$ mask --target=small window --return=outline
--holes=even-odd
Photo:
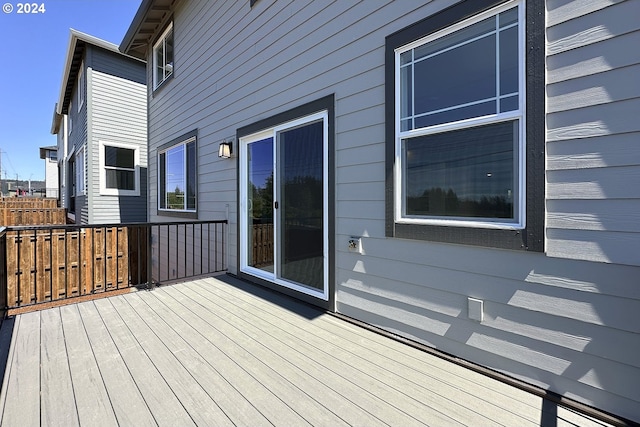
[[[82,63],[79,70],[77,88],[76,87],[77,95],[77,111],[80,111],[84,103],[85,91],[86,89],[84,73],[84,64]]]
[[[69,104],[69,105],[67,117],[68,119],[68,135],[71,135],[73,128],[73,121],[72,117],[73,105],[71,101]]]
[[[173,46],[173,24],[171,23],[154,46],[153,49],[153,75],[154,89],[157,88],[173,74],[173,63],[174,59]]]
[[[136,145],[107,143],[100,141],[101,187],[101,194],[109,195],[132,196],[139,196],[139,151]]]
[[[49,160],[53,162],[57,162],[57,151],[50,151],[49,158]]]
[[[197,213],[197,171],[196,138],[195,133],[191,133],[160,150],[158,155],[159,183],[159,194],[158,207],[159,211],[183,213]]]

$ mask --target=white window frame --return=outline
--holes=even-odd
[[[173,22],[171,22],[162,34],[159,39],[154,45],[152,51],[153,61],[153,86],[154,90],[160,86],[173,75],[173,62],[170,71],[168,75],[164,76],[160,79],[157,72],[158,68],[156,52],[161,48],[163,51],[163,70],[167,67],[166,60],[166,41],[169,34],[173,32]],[[175,44],[173,44],[174,54],[175,59]],[[171,43],[174,43],[173,39]]]
[[[75,163],[76,185],[76,196],[80,196],[85,194],[85,188],[86,184],[85,182],[86,176],[85,163],[85,148],[83,147],[76,152],[75,157]]]
[[[240,254],[240,268],[242,272],[326,301],[329,299],[329,259],[328,244],[329,240],[328,187],[329,177],[328,160],[329,131],[328,126],[329,118],[327,109],[316,113],[279,124],[270,128],[242,137],[239,142],[240,159],[246,159],[240,162],[240,208],[242,212],[240,216],[240,239],[242,247]],[[248,249],[246,248],[248,223],[247,212],[248,199],[247,195],[248,181],[248,144],[267,138],[273,138],[273,167],[274,175],[277,175],[277,166],[278,134],[297,127],[313,123],[321,120],[323,124],[323,210],[323,239],[324,243],[323,252],[323,266],[324,282],[322,290],[313,289],[278,277],[277,267],[274,263],[275,272],[268,272],[248,265]],[[279,247],[279,232],[274,229],[274,250]],[[279,200],[278,188],[274,183],[274,200]],[[274,227],[277,227],[275,217],[274,213]]]
[[[99,141],[99,156],[100,178],[100,194],[103,195],[130,196],[140,196],[140,147],[137,145],[118,142]],[[105,147],[114,147],[132,150],[134,151],[134,169],[110,167],[105,165]],[[107,169],[129,170],[134,172],[135,182],[135,188],[132,190],[107,188],[106,183],[106,173]]]
[[[395,149],[394,192],[395,198],[394,202],[395,222],[399,223],[498,229],[524,229],[526,222],[526,139],[525,107],[526,103],[526,72],[524,68],[525,40],[525,5],[523,0],[512,0],[503,4],[474,16],[395,50]],[[426,44],[485,19],[517,6],[518,8],[518,63],[520,67],[518,75],[519,85],[519,110],[466,119],[407,131],[401,131],[401,90],[400,55],[404,52]],[[404,172],[402,140],[410,138],[504,122],[519,120],[518,151],[518,156],[516,160],[518,167],[518,196],[514,203],[519,203],[516,207],[515,221],[506,221],[466,218],[426,217],[404,216]]]
[[[72,114],[73,106],[72,101],[70,101],[68,111],[67,118],[68,116],[68,136],[70,136],[72,132],[73,128],[73,123]]]
[[[198,182],[197,163],[198,159],[197,144],[197,136],[191,136],[184,140],[176,143],[164,149],[158,151],[157,158],[158,194],[157,207],[159,212],[193,213],[197,213],[198,201],[197,180]],[[183,209],[171,209],[166,207],[168,203],[166,199],[167,195],[166,181],[164,187],[164,195],[161,191],[162,186],[160,181],[162,178],[160,173],[161,167],[161,154],[165,153],[165,164],[167,160],[167,152],[180,146],[184,146],[184,183],[185,193]],[[188,186],[188,167],[187,144],[194,143],[196,151],[196,173],[195,175],[196,179],[195,185],[196,189],[195,200],[195,209],[187,209],[187,197],[186,197]],[[160,200],[163,196],[165,199],[165,207],[161,208]],[[166,179],[166,167],[165,165],[165,181]]]
[[[80,66],[77,82],[77,110],[79,113],[84,103],[85,82],[84,69],[84,63],[82,62]]]

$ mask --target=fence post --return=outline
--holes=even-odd
[[[0,309],[2,312],[2,318],[4,318],[6,311],[8,307],[8,287],[7,268],[6,239],[7,239],[5,227],[0,227]]]

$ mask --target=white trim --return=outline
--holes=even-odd
[[[100,195],[131,196],[140,196],[140,146],[138,145],[118,142],[114,142],[99,140],[99,169]],[[134,172],[135,186],[134,190],[130,190],[109,188],[106,187],[106,170],[108,169],[105,165],[105,146],[134,150]]]
[[[163,76],[161,80],[159,80],[157,72],[158,68],[156,51],[158,50],[161,44],[163,52],[163,63],[162,65],[163,71],[166,67],[166,44],[165,42],[167,38],[169,33],[173,30],[173,22],[171,22],[159,38],[157,42],[153,46],[152,51],[153,85],[153,89],[156,89],[173,74],[173,68],[167,76]],[[175,52],[175,46],[173,46],[174,50]]]
[[[84,145],[77,150],[74,160],[75,176],[75,181],[76,187],[75,196],[80,196],[85,195],[86,191],[86,151]],[[79,160],[80,158],[81,164],[79,165]]]
[[[84,104],[85,94],[85,83],[84,64],[83,60],[80,65],[77,82],[77,111],[79,112]]]
[[[187,209],[187,203],[186,192],[188,187],[187,182],[188,167],[187,160],[187,150],[186,145],[192,142],[197,143],[197,137],[194,135],[181,142],[178,142],[162,150],[158,150],[157,155],[157,175],[158,179],[157,210],[160,212],[178,212],[195,213],[197,212],[198,200],[199,195],[196,193],[196,209]],[[160,179],[161,179],[160,168],[160,155],[164,153],[165,155],[165,162],[167,161],[165,153],[181,145],[184,145],[184,184],[185,188],[184,209],[172,209],[166,208],[167,204],[166,196],[167,190],[165,181],[165,208],[160,208],[160,199],[162,195],[160,190],[161,186]],[[196,147],[196,165],[193,166],[197,168],[197,144]],[[197,170],[196,171],[196,188],[198,179]],[[166,173],[166,164],[165,166],[165,175]]]
[[[398,223],[466,227],[494,229],[524,229],[526,222],[526,143],[525,136],[526,74],[524,58],[525,42],[525,6],[523,0],[512,0],[396,49],[395,54],[395,109],[394,113],[395,123],[395,155],[394,178],[394,221]],[[518,73],[519,85],[519,106],[518,110],[501,113],[498,109],[496,114],[472,118],[401,132],[401,93],[400,89],[401,75],[399,71],[403,66],[400,62],[400,55],[403,53],[465,28],[480,21],[497,15],[514,7],[518,7],[518,63],[520,68]],[[428,135],[507,121],[519,119],[518,152],[517,164],[518,168],[518,205],[514,203],[515,221],[508,221],[450,217],[412,217],[402,216],[405,210],[403,192],[405,180],[402,158],[402,140],[414,137]],[[408,118],[412,120],[417,116],[413,105],[412,115]],[[413,71],[410,79],[414,80]],[[512,23],[509,28],[516,26]],[[410,102],[414,102],[413,96]]]
[[[328,164],[328,111],[324,110],[319,112],[277,125],[268,129],[245,136],[239,139],[239,156],[242,160],[239,165],[240,183],[239,241],[240,247],[240,271],[298,292],[328,301],[329,297],[329,243],[328,182],[329,175]],[[247,163],[248,155],[248,144],[272,137],[273,148],[274,193],[277,190],[277,152],[278,148],[277,137],[279,132],[319,120],[323,121],[323,263],[323,290],[319,290],[297,283],[279,277],[279,271],[280,246],[278,240],[278,226],[277,213],[274,213],[274,269],[273,273],[253,267],[248,265],[248,250],[247,246],[248,238],[247,198],[248,174]],[[278,200],[278,195],[274,194],[274,200]]]

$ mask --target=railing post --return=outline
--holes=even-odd
[[[145,226],[147,233],[147,243],[146,260],[147,268],[146,266],[147,278],[147,288],[151,288],[152,284],[152,249],[153,237],[152,239],[153,234],[152,229],[153,225],[149,225],[151,224]]]

